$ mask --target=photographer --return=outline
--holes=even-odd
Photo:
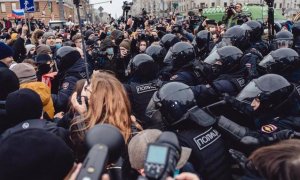
[[[242,5],[241,3],[237,3],[236,5],[231,4],[227,9],[226,7],[226,13],[223,17],[222,20],[226,26],[228,28],[229,28],[235,25],[240,25],[245,22],[249,20],[249,17],[245,16],[247,15],[243,13],[242,9]]]

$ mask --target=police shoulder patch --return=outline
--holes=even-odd
[[[215,141],[221,137],[221,134],[216,130],[212,128],[209,129],[203,133],[193,138],[194,142],[195,142],[199,149],[199,150],[203,150],[204,149],[210,145]]]
[[[265,133],[271,133],[277,130],[278,129],[277,126],[276,126],[272,124],[268,124],[266,125],[265,125],[261,127],[261,131]]]
[[[157,90],[157,87],[152,85],[151,83],[149,84],[145,84],[137,86],[136,89],[138,94],[141,94],[146,92],[155,91]]]
[[[69,82],[65,82],[62,84],[62,88],[66,90],[66,88],[67,90],[69,86]]]

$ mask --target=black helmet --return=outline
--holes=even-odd
[[[274,51],[273,51],[268,55],[259,63],[258,68],[262,73],[274,73],[283,75],[283,74],[288,72],[292,72],[292,70],[300,67],[299,55],[298,54],[295,50],[288,48],[281,48]]]
[[[75,62],[81,58],[81,56],[79,52],[75,49],[73,47],[67,46],[63,46],[63,47],[58,49],[56,53],[56,59],[58,64],[58,68],[61,72],[62,71],[69,69]]]
[[[241,25],[241,29],[242,28],[249,32],[250,36],[251,41],[260,40],[263,33],[263,28],[262,24],[257,21],[251,20],[252,21],[248,21]]]
[[[198,47],[198,49],[201,49],[199,50],[207,48],[208,42],[213,41],[212,36],[210,32],[206,30],[201,30],[203,31],[198,32],[192,43],[193,45]]]
[[[187,118],[185,116],[188,111],[196,105],[196,101],[193,92],[189,86],[183,83],[177,82],[169,82],[161,87],[157,92],[155,92],[146,110],[146,115],[152,119],[157,121],[161,120],[167,125],[171,126],[177,124]]]
[[[153,58],[154,61],[161,65],[163,64],[163,61],[165,57],[167,52],[165,50],[162,46],[158,45],[152,45],[147,48],[145,53]]]
[[[156,78],[158,74],[158,66],[154,61],[152,57],[146,54],[137,54],[130,63],[129,68],[130,66],[130,71],[131,75],[136,76],[139,78],[147,81],[148,80],[152,80]]]
[[[238,69],[239,69],[240,64],[240,60],[243,55],[243,53],[241,50],[234,46],[226,46],[216,50],[209,55],[204,61],[206,63],[210,64],[214,67],[216,68],[218,66],[217,72],[214,72],[220,74],[226,73],[230,73],[235,71]],[[218,61],[222,63],[223,64],[217,64]]]
[[[184,42],[178,42],[171,48],[169,50],[164,60],[165,65],[166,64],[170,64],[172,65],[174,69],[179,68],[187,64],[192,61],[196,58],[196,56],[194,48],[191,44]]]
[[[299,36],[300,34],[300,22],[298,22],[294,24],[292,28],[292,32],[294,36]]]
[[[173,34],[178,33],[182,33],[183,29],[182,31],[182,26],[178,24],[174,24],[171,28],[171,33]]]
[[[290,84],[285,78],[279,75],[275,74],[267,74],[253,80],[241,91],[237,97],[237,100],[246,102],[250,103],[252,102],[254,98],[258,98],[260,102],[260,105],[258,111],[262,113],[281,113],[277,110],[282,107],[284,106],[287,101],[290,97],[295,91],[294,85]]]
[[[180,42],[180,40],[175,36],[177,35],[171,34],[165,34],[160,41],[160,45],[168,51],[172,46],[178,42]]]
[[[277,48],[282,48],[280,47],[288,45],[287,47],[291,48],[293,44],[293,34],[291,32],[287,31],[281,31],[277,33],[275,37],[275,40]]]
[[[242,50],[246,50],[249,46],[249,39],[250,39],[248,31],[244,29],[239,26],[235,26],[230,28],[224,33],[222,41],[226,43],[226,45],[230,45],[235,46]]]

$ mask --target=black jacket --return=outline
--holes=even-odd
[[[87,74],[86,74],[84,61],[81,59],[79,59],[68,69],[64,72],[59,72],[59,73],[56,78],[58,78],[59,86],[57,94],[52,94],[52,98],[54,103],[55,111],[58,112],[62,111],[66,112],[68,105],[69,99],[75,87],[77,81],[81,79],[86,78]]]

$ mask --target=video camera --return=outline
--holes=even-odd
[[[114,163],[118,160],[121,155],[121,153],[125,147],[125,143],[124,139],[119,130],[115,127],[111,125],[107,124],[100,124],[102,125],[97,125],[87,132],[85,142],[89,150],[89,152],[84,161],[76,180],[86,180],[101,179],[101,176],[105,170],[108,164]]]
[[[180,158],[181,150],[177,136],[172,132],[171,132],[165,131],[167,132],[163,132],[155,143],[149,143],[146,158],[144,165],[144,169],[145,171],[146,177],[139,177],[138,180],[145,180],[149,179],[156,180],[163,180],[167,178],[168,177],[173,177],[175,172],[176,166]]]

